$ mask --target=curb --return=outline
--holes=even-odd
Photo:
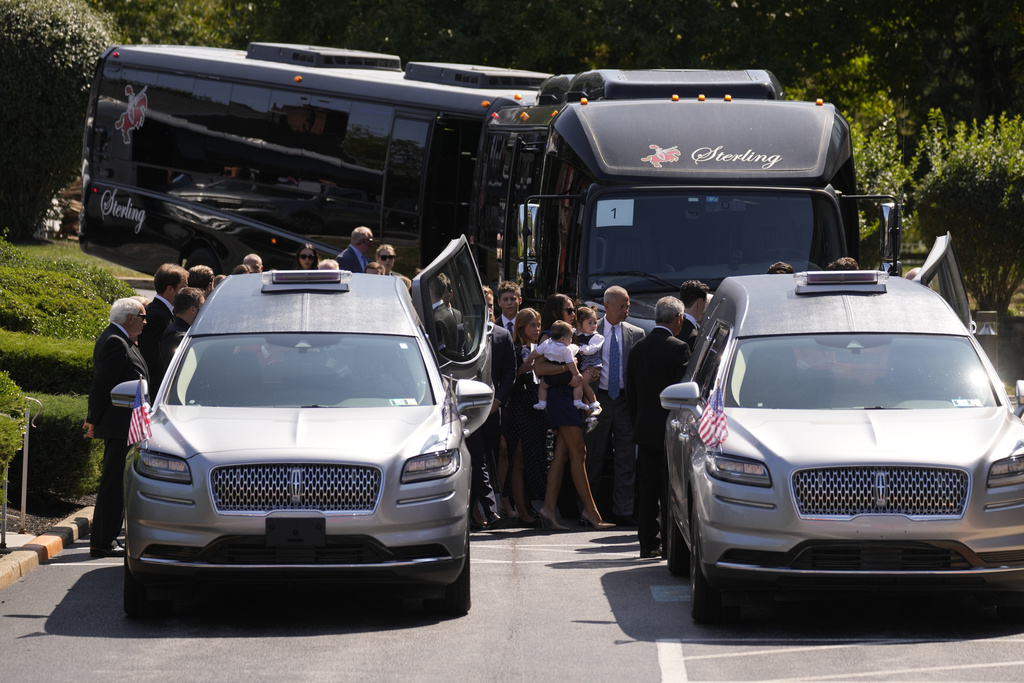
[[[51,559],[64,549],[70,546],[83,535],[88,534],[93,520],[94,507],[90,506],[80,510],[52,527],[46,532],[32,539],[20,548],[0,557],[0,590],[15,582],[44,562]]]

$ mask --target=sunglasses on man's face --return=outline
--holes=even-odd
[[[395,256],[394,254],[381,254],[378,258],[381,260],[392,260],[396,257]]]

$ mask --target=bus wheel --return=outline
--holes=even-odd
[[[221,268],[220,261],[210,248],[206,247],[201,247],[192,251],[187,257],[185,267],[190,268],[196,265],[205,265],[211,267],[215,274],[221,274]]]

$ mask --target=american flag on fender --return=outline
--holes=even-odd
[[[149,404],[142,399],[141,388],[142,382],[139,381],[136,395],[133,407],[127,442],[129,446],[152,436],[149,415]]]
[[[699,429],[699,436],[708,448],[718,448],[728,437],[728,428],[726,416],[724,412],[724,402],[721,387],[716,387],[701,418]]]

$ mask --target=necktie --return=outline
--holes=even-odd
[[[506,328],[510,334],[510,335],[514,334],[514,325],[512,321],[510,321],[506,323]]]
[[[609,396],[613,399],[617,399],[620,393],[620,353],[614,326],[610,326],[609,370],[608,391]]]

